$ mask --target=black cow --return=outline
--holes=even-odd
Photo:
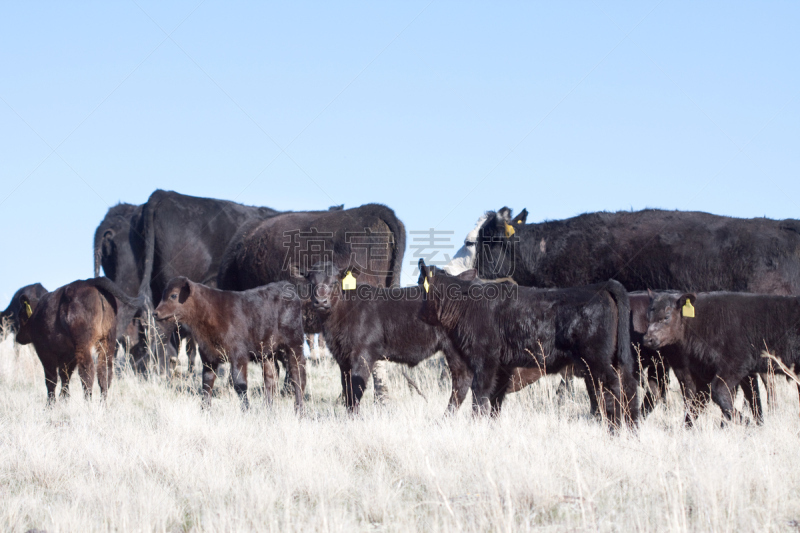
[[[521,285],[541,287],[568,287],[600,282],[613,277],[630,290],[733,291],[773,294],[800,295],[800,220],[741,219],[696,212],[652,210],[609,213],[605,212],[585,214],[564,220],[530,224],[510,224],[510,210],[504,208],[497,213],[490,213],[479,232],[476,265],[480,278],[511,277]]]
[[[351,267],[359,268],[363,283],[379,287],[399,286],[402,261],[405,249],[405,227],[390,208],[379,204],[367,204],[362,206],[345,210],[335,210],[285,213],[262,221],[252,221],[242,226],[230,243],[222,260],[217,283],[219,287],[229,290],[244,290],[276,281],[290,281],[305,286],[301,272],[307,272],[315,263],[329,261],[341,270]]]
[[[800,220],[775,220],[764,218],[742,219],[695,212],[654,210],[590,213],[563,220],[526,224],[527,210],[512,221],[510,209],[506,207],[497,212],[489,212],[478,232],[475,265],[481,278],[511,277],[521,285],[540,287],[568,287],[600,282],[614,277],[630,290],[731,291],[800,296]],[[772,396],[768,386],[768,399]]]
[[[423,302],[423,292],[420,286],[401,288],[378,288],[362,283],[360,272],[356,269],[341,271],[330,262],[315,264],[306,275],[312,288],[311,304],[320,316],[324,337],[332,355],[339,365],[345,402],[351,412],[357,412],[375,361],[385,360],[413,367],[439,351],[443,352],[451,370],[453,387],[447,412],[454,413],[464,400],[472,378],[461,357],[445,333],[421,320],[420,313]],[[348,290],[342,290],[349,274],[357,286]]]
[[[20,325],[20,313],[24,308],[24,302],[38,301],[42,296],[48,292],[40,283],[35,283],[21,288],[14,294],[7,308],[0,313],[0,324],[7,325],[15,334],[19,331]]]
[[[326,211],[296,212],[285,213],[262,221],[252,221],[243,225],[226,250],[219,272],[217,284],[221,290],[244,290],[277,281],[292,281],[298,288],[298,292],[306,303],[304,311],[304,329],[307,334],[323,331],[309,302],[309,285],[301,273],[309,271],[311,266],[319,262],[329,261],[341,270],[351,267],[358,267],[361,273],[359,282],[378,287],[399,286],[402,261],[405,249],[405,227],[390,208],[379,204],[367,204],[346,210],[333,208]],[[372,375],[377,399],[382,400],[387,396],[385,369],[378,362]]]
[[[658,293],[652,295],[648,316],[648,330],[643,342],[649,347],[658,350],[672,346],[673,350],[663,352],[683,387],[687,403],[686,424],[691,426],[700,409],[708,402],[708,395],[703,393],[708,388],[712,400],[719,405],[726,420],[734,418],[733,398],[737,387],[741,385],[757,422],[761,422],[757,385],[754,381],[754,373],[767,373],[771,362],[761,355],[766,351],[775,354],[790,370],[800,371],[800,297],[721,292],[706,293]]]
[[[427,278],[428,286],[422,316],[424,320],[444,329],[474,374],[472,388],[481,412],[499,412],[515,367],[538,367],[546,373],[555,372],[572,363],[585,378],[590,397],[596,399],[613,427],[619,426],[623,421],[635,423],[639,416],[629,334],[630,311],[627,293],[620,284],[612,280],[605,283],[570,289],[533,289],[508,283],[502,284],[468,281],[476,273],[471,270],[454,277],[435,267],[428,268],[420,259],[420,271]]]
[[[643,339],[648,327],[647,314],[650,304],[650,294],[646,291],[629,292],[629,298],[631,314],[630,325],[630,338],[633,350],[633,371],[635,379],[641,384],[644,380],[645,394],[642,405],[641,417],[645,417],[654,409],[659,400],[665,400],[669,385],[669,359],[658,351],[644,345]],[[507,392],[511,393],[516,392],[537,381],[545,375],[543,369],[536,367],[532,368],[517,368],[512,375],[512,379]],[[569,383],[570,375],[563,375],[573,373],[570,368],[568,373],[562,370],[561,374],[565,378],[565,383]],[[675,351],[675,346],[666,346],[661,348],[661,352]]]
[[[155,190],[142,209],[145,243],[144,268],[139,290],[149,298],[153,305],[157,304],[166,285],[173,278],[183,276],[190,280],[214,287],[223,255],[230,242],[241,226],[247,222],[272,217],[280,212],[270,208],[247,206],[230,201],[190,196],[171,191]]]
[[[94,277],[100,277],[102,269],[106,277],[114,281],[116,285],[130,297],[137,297],[141,283],[144,251],[144,230],[141,215],[143,206],[124,203],[119,203],[108,210],[104,218],[96,229],[94,237]],[[138,362],[141,370],[144,363],[146,351],[144,332],[141,326],[141,311],[128,306],[118,309],[116,330],[118,342],[129,349],[134,360]]]
[[[214,286],[221,258],[228,242],[245,221],[273,216],[278,212],[270,208],[246,206],[229,201],[189,196],[171,191],[156,190],[143,206],[121,204],[110,209],[95,235],[95,274],[99,275],[99,266],[130,295],[142,295],[147,298],[151,310],[157,305],[166,284],[172,277],[185,276],[194,281]],[[139,350],[135,359],[142,370],[144,350]],[[193,344],[189,344],[190,368],[193,360]],[[176,348],[176,336],[168,348],[173,352]]]

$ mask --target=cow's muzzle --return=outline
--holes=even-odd
[[[648,334],[643,337],[643,342],[645,346],[646,347],[650,349],[656,349],[660,348],[660,346],[658,340],[653,336]]]
[[[312,306],[315,311],[323,311],[323,312],[331,310],[331,304],[329,299],[325,298],[326,299],[316,299],[312,300]]]

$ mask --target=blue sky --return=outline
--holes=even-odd
[[[530,221],[563,218],[589,211],[654,207],[695,210],[742,217],[800,218],[800,53],[800,4],[785,2],[502,3],[428,1],[393,3],[230,3],[200,2],[35,3],[4,3],[0,22],[0,307],[21,286],[38,280],[51,290],[72,280],[92,276],[92,234],[108,207],[119,201],[141,204],[156,187],[287,210],[324,209],[333,204],[385,203],[393,208],[409,230],[451,230],[456,248],[484,210],[528,207]],[[412,250],[405,256],[404,281],[413,281]]]

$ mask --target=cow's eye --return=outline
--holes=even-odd
[[[177,295],[175,294],[173,294],[169,297],[173,300],[177,299]]]

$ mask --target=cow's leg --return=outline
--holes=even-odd
[[[603,406],[606,417],[612,428],[616,429],[620,427],[623,419],[623,397],[619,379],[613,367],[604,369],[592,369],[592,373],[598,375],[598,387],[602,394]]]
[[[765,385],[766,403],[767,409],[772,409],[775,404],[776,381],[775,376],[775,368],[773,360],[768,360],[768,371],[760,374],[760,376]]]
[[[82,347],[77,350],[75,357],[77,361],[79,375],[83,386],[85,399],[90,400],[92,396],[92,392],[95,376],[95,368],[91,353],[91,349],[87,347]]]
[[[349,412],[354,415],[359,413],[360,400],[363,395],[366,385],[366,379],[359,373],[354,375],[353,368],[340,367],[343,393],[345,404]],[[370,375],[368,371],[366,375]]]
[[[763,425],[763,415],[760,400],[760,388],[758,383],[758,379],[755,374],[753,374],[744,378],[741,383],[742,390],[745,398],[749,404],[754,421],[759,425]]]
[[[304,407],[305,369],[305,359],[301,342],[290,349],[285,350],[287,365],[287,374],[290,378],[290,383],[293,389],[295,398],[295,410],[298,414],[302,414]]]
[[[491,400],[491,416],[495,417],[499,415],[503,401],[510,385],[514,368],[502,366],[498,370],[494,390]]]
[[[638,390],[638,383],[631,372],[623,367],[618,370],[618,378],[620,381],[620,387],[622,394],[621,398],[622,402],[620,406],[622,410],[623,421],[630,427],[634,426],[638,423],[639,417]]]
[[[696,420],[700,413],[704,411],[711,398],[710,393],[705,389],[688,393],[685,397],[685,409],[686,409],[684,421],[685,427],[689,428],[693,427]]]
[[[711,391],[711,399],[721,408],[724,418],[721,425],[725,426],[725,421],[739,421],[739,414],[735,411],[734,404],[734,394],[739,383],[739,380],[721,378],[720,376],[715,376],[710,385]]]
[[[290,371],[289,362],[289,358],[281,358],[280,360],[284,367],[285,371],[285,375],[283,385],[281,389],[281,395],[284,396],[292,395],[294,391],[294,388],[292,380],[292,376]],[[276,357],[276,372],[279,368],[278,363],[279,359]]]
[[[350,380],[350,374],[349,367],[345,367],[340,364],[340,375],[342,387],[342,394],[345,405],[348,409],[348,410],[352,411],[351,405],[353,405],[352,392],[352,388]]]
[[[496,382],[498,366],[494,361],[498,358],[486,358],[482,366],[476,368],[473,378],[472,389],[474,397],[473,407],[475,415],[487,415],[491,413],[491,396]]]
[[[209,362],[203,361],[202,378],[202,399],[203,407],[206,408],[210,407],[211,397],[214,384],[217,374],[217,370],[219,366],[219,361]]]
[[[113,376],[113,370],[114,352],[112,351],[115,347],[115,343],[113,338],[107,338],[100,341],[97,346],[98,354],[98,367],[97,371],[98,377],[98,382],[101,392],[102,399],[106,400]]]
[[[231,357],[230,368],[234,390],[239,398],[241,403],[242,410],[245,411],[249,409],[249,402],[247,392],[247,379],[248,363],[249,359],[248,354],[235,354]]]
[[[463,359],[457,354],[449,350],[445,350],[445,356],[451,374],[452,386],[452,390],[450,399],[447,408],[446,415],[455,414],[464,400],[472,382],[472,373]]]
[[[55,402],[56,396],[55,392],[58,378],[58,373],[56,365],[48,364],[43,364],[45,378],[45,382],[47,390],[47,405],[52,406]],[[62,392],[63,390],[63,380],[62,382]]]
[[[61,383],[61,388],[60,395],[63,400],[69,396],[69,384],[71,376],[76,367],[77,361],[73,358],[68,362],[58,366],[58,372]]]
[[[584,382],[588,393],[590,404],[590,415],[593,417],[599,417],[598,399],[599,389],[598,385],[591,375],[588,372],[584,378]]]
[[[262,360],[262,371],[264,386],[264,396],[266,405],[270,406],[274,403],[274,398],[277,392],[277,387],[279,375],[273,354],[264,354]]]
[[[366,389],[368,380],[373,370],[374,363],[369,352],[363,351],[357,355],[349,372],[348,381],[349,394],[345,394],[348,401],[348,407],[353,414],[357,414],[359,410],[360,402]]]
[[[185,346],[187,358],[187,374],[192,375],[194,371],[195,360],[198,354],[199,350],[195,341],[191,335],[186,338],[186,346]],[[180,344],[178,344],[178,352],[179,354]]]

